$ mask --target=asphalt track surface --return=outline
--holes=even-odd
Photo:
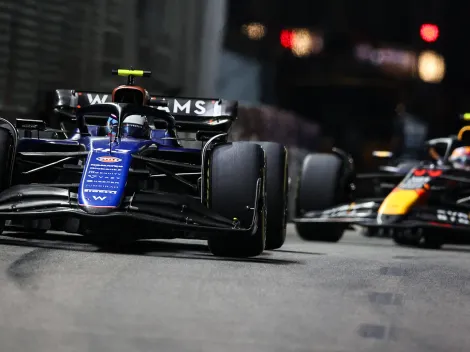
[[[244,260],[227,260],[212,257],[202,242],[174,241],[156,241],[139,243],[120,253],[104,251],[78,238],[52,234],[48,240],[25,235],[18,239],[0,236],[0,348],[1,352],[136,351],[270,351],[348,352],[357,351],[467,351],[470,344],[470,251],[469,247],[449,247],[440,251],[400,248],[387,239],[369,239],[350,231],[339,244],[306,243],[300,240],[290,228],[288,243],[280,250],[267,253],[258,259]]]

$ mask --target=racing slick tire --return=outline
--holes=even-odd
[[[8,188],[10,180],[9,177],[9,173],[11,170],[12,150],[13,142],[14,144],[13,138],[10,134],[10,132],[4,128],[0,128],[0,188],[0,192]],[[0,234],[4,232],[5,226],[5,220],[0,220]]]
[[[331,207],[341,202],[345,195],[346,189],[345,185],[342,185],[343,173],[343,161],[337,156],[333,154],[321,153],[308,154],[303,162],[299,179],[297,193],[296,209],[297,216],[310,211],[320,211]],[[347,226],[342,224],[320,223],[296,223],[296,228],[297,232],[301,238],[308,241],[337,242],[341,239]]]
[[[266,156],[266,186],[267,196],[266,200],[267,214],[266,222],[267,226],[266,244],[265,249],[270,250],[281,248],[284,243],[286,238],[287,216],[288,186],[288,168],[287,149],[281,144],[273,142],[255,142],[263,148]]]
[[[265,248],[266,238],[266,159],[265,154],[261,146],[248,142],[233,142],[215,147],[211,154],[206,175],[207,194],[206,199],[208,207],[212,209],[221,215],[231,219],[237,218],[241,228],[248,228],[252,225],[253,215],[253,206],[257,211],[257,229],[255,234],[248,235],[233,233],[226,235],[216,235],[208,238],[209,249],[215,256],[230,257],[253,257],[261,254]],[[259,179],[261,183],[261,190],[257,206],[255,203],[258,184]]]
[[[370,227],[368,228],[366,227],[361,229],[361,234],[365,237],[371,238],[372,237],[379,238],[390,237],[387,232],[386,229],[378,227]]]
[[[417,247],[420,245],[421,239],[421,234],[419,234],[415,233],[410,235],[410,234],[406,235],[403,230],[398,230],[393,232],[392,238],[395,244],[399,245],[400,246],[413,247]]]
[[[428,228],[426,229],[420,229],[413,231],[409,231],[408,235],[403,231],[395,231],[392,237],[395,243],[402,246],[413,247],[419,247],[427,249],[439,249],[443,246],[444,242],[444,235],[440,229],[434,229]]]
[[[364,237],[376,237],[377,233],[376,234],[376,229],[368,228],[362,228],[361,227],[360,232]]]
[[[434,229],[428,228],[430,229],[425,229],[423,232],[423,242],[422,247],[428,249],[432,249],[436,250],[441,249],[441,248],[444,244],[444,235],[441,229]]]

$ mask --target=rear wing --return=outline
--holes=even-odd
[[[166,111],[175,117],[177,129],[182,131],[195,132],[199,129],[221,131],[227,131],[233,122],[237,118],[238,110],[238,102],[221,99],[194,98],[182,97],[170,97],[154,95],[150,95],[150,101],[147,103],[155,108]],[[55,110],[64,113],[73,119],[76,109],[91,105],[112,102],[112,97],[110,93],[86,91],[80,91],[59,89],[55,91],[54,104]]]

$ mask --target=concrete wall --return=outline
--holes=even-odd
[[[38,91],[47,91],[59,88],[75,88],[95,90],[110,90],[123,79],[111,76],[111,68],[129,67],[149,69],[153,70],[153,77],[142,83],[150,90],[156,92],[171,91],[186,95],[216,96],[216,86],[225,19],[225,0],[70,0],[66,1],[48,0],[0,0],[0,64],[0,109],[20,113],[33,112],[38,101]]]

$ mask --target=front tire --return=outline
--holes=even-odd
[[[208,242],[210,251],[216,256],[229,257],[251,257],[259,255],[264,251],[266,240],[266,162],[264,150],[258,145],[247,142],[233,142],[215,147],[210,157],[206,181],[207,192],[206,199],[208,206],[219,214],[230,219],[238,219],[241,228],[248,228],[252,225],[253,215],[253,207],[257,209],[257,229],[254,235],[248,235],[233,233],[219,237],[209,237]],[[258,205],[255,201],[257,192],[259,192]]]
[[[309,155],[304,159],[301,170],[298,186],[296,208],[296,213],[298,217],[302,217],[306,213],[310,211],[319,211],[327,209],[336,205],[345,200],[346,196],[346,187],[345,183],[343,162],[338,156],[332,154],[316,153]],[[345,224],[317,223],[298,223],[296,225],[297,232],[302,239],[310,241],[337,242],[341,239],[346,228]]]
[[[394,243],[400,246],[409,247],[419,247],[421,240],[421,236],[407,236],[402,232],[404,231],[395,231],[393,235],[392,236]]]
[[[266,167],[267,213],[266,250],[272,250],[281,248],[285,241],[286,237],[287,215],[288,181],[288,169],[287,150],[282,144],[271,142],[255,142],[262,147],[266,155],[267,167]]]
[[[424,237],[423,246],[424,248],[429,249],[439,250],[444,244],[444,235],[440,229],[436,229],[428,228],[430,229],[425,229],[423,232],[423,239]]]

